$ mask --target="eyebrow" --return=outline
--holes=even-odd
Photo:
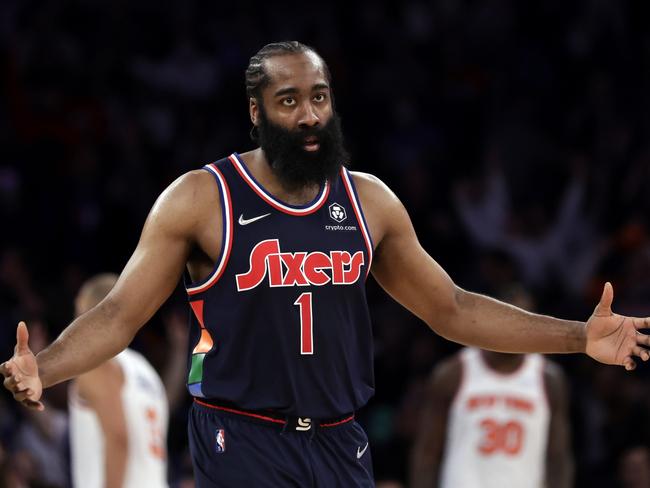
[[[300,91],[295,87],[287,87],[279,90],[275,92],[274,97],[276,97],[291,94],[295,94]],[[312,86],[312,91],[317,90],[330,89],[329,85],[325,83],[318,83]]]
[[[286,87],[288,88],[283,88],[275,92],[274,96],[276,97],[285,95],[290,94],[294,94],[298,92],[298,89],[294,87]]]

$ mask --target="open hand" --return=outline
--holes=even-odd
[[[593,313],[586,325],[587,335],[586,353],[594,359],[605,364],[622,365],[628,370],[636,369],[636,364],[633,357],[637,356],[646,362],[650,357],[650,352],[646,349],[650,344],[650,336],[640,333],[640,329],[650,328],[650,318],[636,318],[623,316],[613,313],[611,309],[613,298],[613,289],[611,284],[607,282],[600,300]]]
[[[0,371],[4,377],[4,385],[13,395],[15,399],[31,409],[44,410],[44,405],[40,400],[42,393],[42,384],[39,375],[37,361],[28,344],[29,336],[26,324],[24,322],[20,322],[17,329],[17,342],[15,348],[13,357],[8,361],[0,365]]]

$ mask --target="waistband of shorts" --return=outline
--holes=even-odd
[[[300,432],[307,432],[311,431],[313,427],[324,428],[333,428],[347,424],[355,419],[354,412],[337,417],[329,418],[321,418],[317,419],[308,417],[302,417],[286,415],[270,410],[252,410],[239,407],[230,402],[215,399],[195,398],[193,402],[197,405],[218,411],[223,414],[235,416],[244,420],[275,426],[283,430],[288,430]]]

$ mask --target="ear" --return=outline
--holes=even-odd
[[[259,106],[256,98],[250,96],[249,101],[249,113],[251,121],[252,122],[254,126],[258,126],[259,116]]]

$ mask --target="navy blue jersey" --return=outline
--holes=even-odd
[[[373,246],[351,176],[345,168],[332,182],[325,183],[314,200],[303,206],[289,205],[274,198],[256,181],[236,153],[204,168],[213,174],[219,187],[223,212],[223,240],[219,259],[211,275],[203,282],[188,284],[187,291],[192,311],[191,345],[193,349],[188,387],[192,396],[225,400],[245,409],[277,411],[284,414],[320,418],[334,417],[356,410],[365,404],[374,392],[372,334],[364,284],[371,265]]]

